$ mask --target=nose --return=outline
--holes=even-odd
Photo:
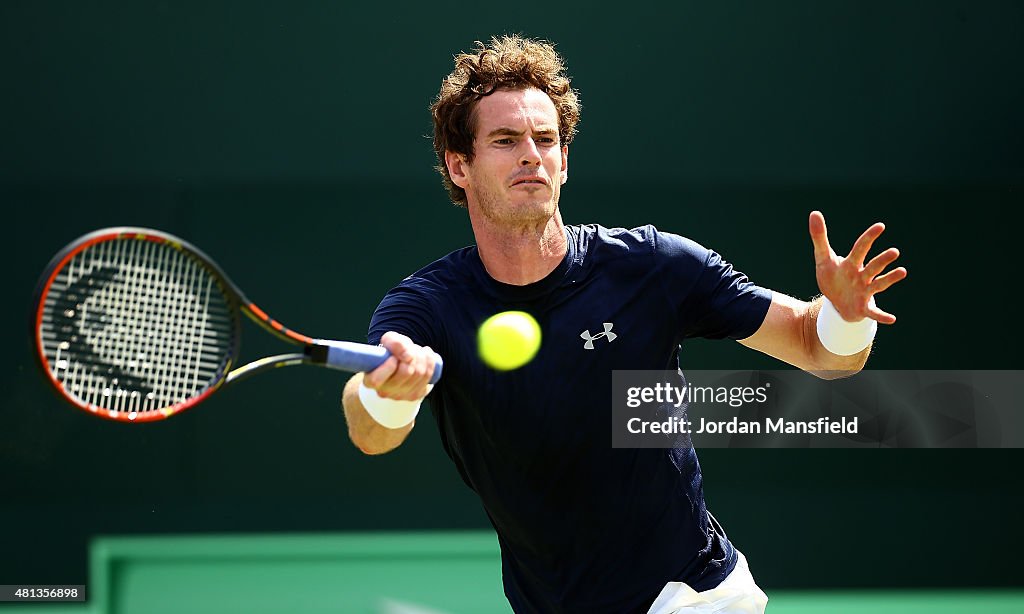
[[[520,157],[520,164],[523,166],[538,166],[541,164],[542,158],[536,143],[532,138],[526,138],[522,140],[523,145]]]

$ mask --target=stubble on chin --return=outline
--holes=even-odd
[[[489,221],[498,225],[529,228],[534,227],[543,228],[547,223],[557,212],[559,193],[556,188],[547,200],[541,201],[532,201],[516,203],[508,194],[497,192],[490,192],[479,194],[478,201],[480,214]]]

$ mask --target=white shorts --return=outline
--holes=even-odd
[[[738,559],[736,567],[717,587],[701,592],[696,591],[683,582],[670,582],[666,585],[650,608],[648,614],[764,614],[768,599],[764,592],[754,582],[744,555],[737,550]]]

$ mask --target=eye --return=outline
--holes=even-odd
[[[500,145],[508,145],[513,143],[513,140],[510,138],[502,138],[494,141],[495,144]]]

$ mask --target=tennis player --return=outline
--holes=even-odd
[[[649,226],[631,229],[563,225],[558,198],[568,176],[568,154],[579,117],[579,104],[556,50],[546,42],[504,36],[457,58],[432,107],[438,167],[452,200],[467,209],[477,245],[452,253],[411,275],[386,295],[372,317],[367,340],[386,346],[394,356],[373,372],[354,376],[345,387],[343,401],[351,439],[365,454],[382,454],[400,445],[412,430],[421,400],[429,396],[444,448],[467,485],[478,494],[500,541],[505,595],[515,612],[762,612],[768,599],[753,580],[746,561],[705,507],[701,471],[694,449],[613,449],[610,445],[607,394],[614,369],[676,370],[681,340],[690,337],[729,338],[810,372],[857,372],[866,361],[877,322],[890,325],[896,318],[877,307],[872,297],[907,276],[903,267],[884,272],[899,254],[892,248],[864,262],[883,225],[869,227],[844,258],[829,248],[824,217],[814,211],[808,219],[821,298],[809,303],[755,285],[714,252],[691,240]],[[543,347],[529,365],[502,373],[486,367],[478,357],[475,330],[489,315],[511,309],[530,311],[544,329]],[[642,167],[642,152],[623,147],[608,154],[620,156],[624,173]],[[428,385],[435,350],[445,358],[444,377],[432,391]]]

